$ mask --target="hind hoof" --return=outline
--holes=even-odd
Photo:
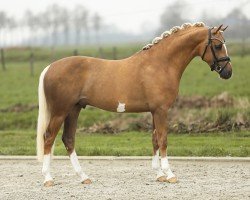
[[[166,176],[162,176],[156,179],[158,180],[156,181],[161,182],[167,182],[167,180]]]
[[[89,179],[85,179],[87,180],[82,181],[82,184],[91,184],[93,182]]]
[[[49,187],[54,186],[54,183],[51,179],[50,181],[46,181],[44,184],[45,187]]]
[[[178,182],[177,177],[173,177],[168,179],[167,178],[167,182],[172,183],[177,183]]]

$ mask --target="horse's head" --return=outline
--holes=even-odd
[[[231,77],[232,73],[232,68],[229,56],[228,56],[224,38],[223,37],[223,32],[225,31],[227,27],[223,28],[221,24],[218,28],[209,28],[208,31],[208,39],[203,52],[202,57],[201,55],[202,60],[206,61],[210,66],[212,71],[216,71],[220,76],[220,77],[224,79],[228,79]]]

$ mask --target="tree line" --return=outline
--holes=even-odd
[[[199,21],[203,22],[209,26],[217,26],[221,24],[228,25],[230,31],[225,32],[226,35],[232,39],[237,40],[241,39],[244,43],[250,36],[250,20],[247,16],[242,9],[244,4],[234,8],[224,17],[220,17],[220,13],[215,13],[210,10],[203,10]],[[190,9],[192,12],[192,7],[183,1],[174,1],[171,5],[167,6],[164,11],[160,18],[160,26],[158,30],[159,33],[171,28],[174,26],[184,24],[182,23],[193,21],[193,20],[189,18]]]
[[[106,26],[103,22],[103,18],[97,13],[90,12],[87,8],[82,5],[76,5],[74,9],[69,9],[56,4],[51,4],[43,12],[35,13],[30,10],[26,11],[23,16],[19,19],[10,16],[5,12],[0,10],[0,49],[9,46],[42,46],[47,45],[54,47],[58,45],[75,45],[77,46],[84,43],[86,45],[95,43],[100,47],[101,39],[101,29]],[[222,23],[229,26],[229,31],[226,32],[226,37],[235,40],[241,41],[243,52],[245,47],[244,46],[250,35],[250,20],[242,10],[243,5],[233,8],[225,17],[217,17],[219,14],[204,10],[201,16],[196,18],[210,26],[220,25]],[[190,13],[193,5],[188,4],[184,1],[174,1],[173,3],[167,6],[160,16],[160,27],[154,32],[158,35],[174,26],[182,24],[186,22],[191,22],[195,19],[189,19]]]
[[[92,13],[85,7],[81,5],[77,5],[74,9],[70,10],[57,4],[52,4],[47,7],[44,11],[39,13],[35,13],[31,10],[27,10],[21,19],[17,19],[13,17],[9,16],[4,11],[0,11],[0,43],[1,47],[6,47],[6,37],[11,44],[11,41],[18,41],[19,45],[30,45],[28,46],[37,45],[50,44],[51,46],[55,46],[60,43],[64,45],[75,44],[77,45],[83,42],[88,43],[89,41],[89,34],[90,30],[95,32],[95,37],[96,43],[99,43],[99,32],[102,25],[102,17],[97,13]],[[84,35],[84,41],[82,41],[82,35]],[[71,38],[74,38],[73,42]]]

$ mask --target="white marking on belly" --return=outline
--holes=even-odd
[[[117,112],[125,112],[125,103],[120,103],[120,101],[117,108]]]

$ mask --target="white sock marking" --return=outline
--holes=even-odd
[[[83,172],[78,160],[77,155],[75,151],[75,150],[71,153],[70,158],[70,160],[74,169],[79,177],[80,177],[81,181],[81,182],[89,178],[84,172]]]
[[[157,154],[153,156],[152,161],[152,168],[156,170],[160,169],[160,163],[159,154],[159,150],[157,150],[156,153]]]
[[[159,177],[165,176],[165,174],[160,167],[157,171],[157,178],[156,176],[157,180]]]
[[[166,173],[167,177],[167,179],[169,179],[175,177],[175,176],[171,170],[170,168],[169,168]]]
[[[48,181],[52,181],[54,179],[51,177],[50,170],[51,154],[47,154],[49,155],[44,155],[43,161],[42,174],[43,174],[45,178],[44,183]]]
[[[125,103],[120,103],[120,101],[117,108],[117,112],[125,112]]]
[[[167,157],[163,157],[162,159],[161,157],[161,167],[164,173],[166,174],[168,180],[169,179],[173,177],[175,177],[175,176],[172,172],[170,168],[169,161],[168,163],[168,158]]]
[[[162,170],[167,171],[169,169],[169,165],[168,158],[167,157],[163,157],[162,159],[161,157],[161,166]]]

